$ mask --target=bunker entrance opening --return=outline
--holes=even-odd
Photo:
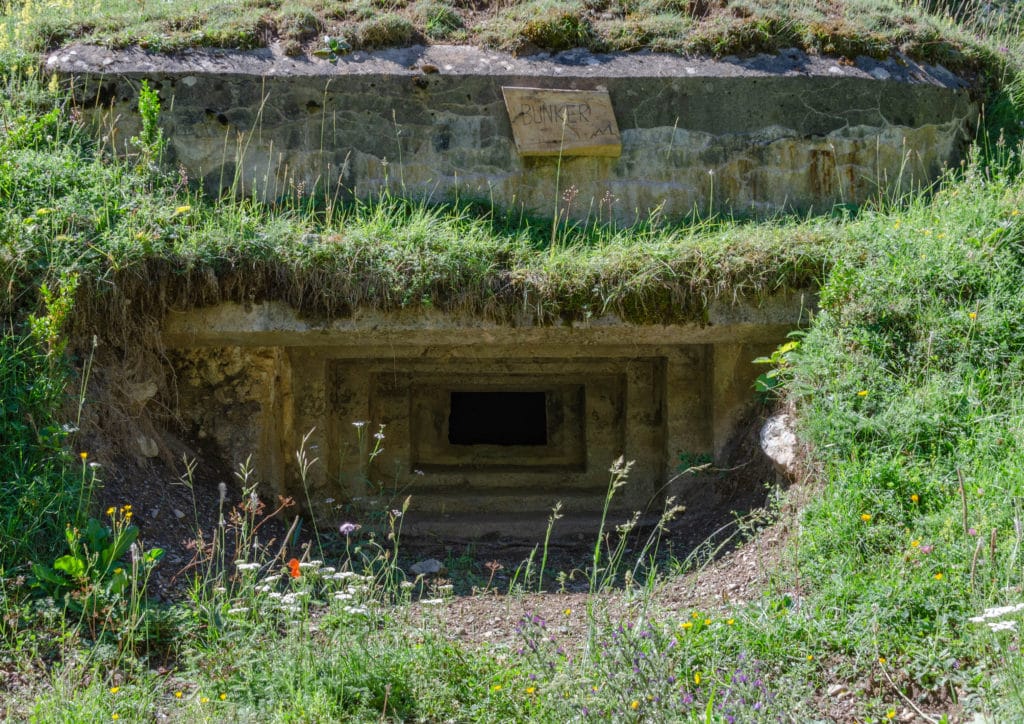
[[[448,443],[454,445],[543,446],[548,445],[547,404],[547,393],[540,391],[451,391],[448,424]]]

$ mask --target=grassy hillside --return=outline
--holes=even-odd
[[[781,218],[757,224],[717,218],[630,228],[557,226],[471,206],[427,207],[392,198],[342,208],[300,200],[275,209],[243,200],[206,200],[159,166],[159,135],[144,132],[132,158],[112,158],[77,118],[58,85],[38,76],[24,46],[0,52],[0,316],[0,711],[7,719],[45,721],[335,721],[660,721],[957,720],[982,711],[994,722],[1024,718],[1019,629],[1024,611],[1024,190],[1018,149],[992,136],[930,192],[815,218]],[[592,590],[549,619],[527,615],[511,633],[515,645],[467,646],[448,636],[452,590],[409,582],[395,563],[402,518],[392,513],[371,538],[371,525],[318,538],[320,563],[283,557],[253,531],[266,512],[246,492],[198,556],[187,595],[174,604],[147,601],[146,580],[161,556],[135,539],[133,500],[103,511],[90,506],[91,492],[106,476],[77,433],[92,333],[119,349],[141,343],[166,308],[254,298],[283,298],[308,314],[339,315],[356,306],[389,309],[430,307],[509,319],[528,309],[542,322],[612,312],[640,322],[696,320],[714,298],[762,294],[819,283],[823,309],[780,361],[780,404],[791,405],[809,447],[806,480],[791,492],[790,543],[766,590],[755,598],[666,611],[658,592],[684,565],[633,578],[611,550],[599,548],[585,574]],[[1020,128],[1013,85],[993,97],[989,119]],[[7,5],[9,28],[26,29],[38,6]],[[538,584],[533,563],[506,601],[510,607]],[[1018,37],[1006,33],[985,40],[1017,58]],[[565,631],[578,620],[584,635],[571,641]]]

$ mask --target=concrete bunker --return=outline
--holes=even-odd
[[[788,293],[757,306],[712,304],[706,325],[632,325],[608,318],[577,326],[510,326],[429,313],[368,313],[329,323],[307,323],[284,304],[224,305],[169,315],[163,334],[176,380],[181,417],[194,436],[213,442],[225,460],[241,461],[250,456],[258,476],[276,493],[306,501],[340,519],[393,507],[412,495],[407,531],[478,536],[515,532],[535,535],[558,500],[567,519],[560,534],[585,529],[601,511],[613,462],[621,456],[634,462],[628,483],[614,499],[614,511],[659,513],[668,495],[700,505],[713,505],[723,492],[701,475],[676,479],[681,460],[720,460],[753,403],[754,357],[769,353],[800,321],[813,299]],[[304,472],[295,452],[302,447],[319,462]]]

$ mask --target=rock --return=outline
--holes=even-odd
[[[153,458],[159,455],[159,448],[156,442],[151,438],[144,435],[138,436],[136,441],[140,452],[144,457]]]
[[[441,562],[435,559],[431,558],[413,564],[410,568],[411,573],[415,575],[423,575],[444,574],[448,571]]]
[[[795,478],[797,471],[798,452],[799,450],[797,438],[794,431],[792,417],[788,414],[782,413],[773,416],[766,421],[760,432],[760,441],[761,449],[772,462],[777,472],[781,475],[791,479]]]
[[[185,513],[180,510],[174,508],[173,512],[174,516],[179,520],[183,519],[185,517]]]
[[[138,383],[128,383],[125,387],[126,396],[134,403],[139,404],[143,404],[156,395],[158,390],[157,382],[150,380]]]

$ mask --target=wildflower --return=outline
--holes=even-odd
[[[113,516],[115,512],[116,509],[113,507],[109,507],[105,513],[109,516]]]
[[[871,514],[866,513],[862,513],[860,517],[863,522],[869,522],[872,518]]]
[[[88,453],[84,451],[81,451],[79,455],[81,459],[81,460],[85,461],[88,457]]]
[[[359,530],[361,526],[358,524],[347,522],[342,524],[339,528],[340,533],[345,536],[349,536]]]
[[[351,424],[358,429],[360,429],[364,427],[368,424],[366,421],[355,421]]]
[[[174,697],[177,699],[181,699],[183,696],[183,692],[180,690],[174,692]]]
[[[707,617],[704,621],[704,625],[706,626],[710,626],[712,623],[712,619],[708,618]]]
[[[694,681],[696,685],[700,685],[701,681],[701,676],[700,672],[695,672],[694,675]]]
[[[120,718],[118,713],[114,712],[112,715],[112,720],[119,720],[119,718]]]
[[[884,657],[879,657],[878,662],[879,664],[884,665],[887,663],[887,659]]]
[[[291,578],[298,578],[300,575],[300,563],[297,559],[293,558],[286,563],[289,569],[289,574]]]
[[[175,208],[174,215],[181,215],[187,213],[191,210],[191,205],[182,205]]]
[[[977,313],[972,311],[973,312],[968,313],[968,317],[973,321],[977,319]]]
[[[813,654],[808,654],[807,653],[806,658],[808,661],[812,661],[814,658]]]
[[[730,626],[734,625],[735,622],[733,618],[730,618],[726,620],[726,624]]]
[[[227,698],[227,694],[223,692],[219,694],[219,698],[221,701],[225,701]]]
[[[684,629],[685,630],[692,628],[693,625],[692,622],[687,621],[680,624],[680,628]]]
[[[300,562],[299,567],[302,570],[314,570],[319,569],[322,565],[322,561],[316,560],[305,562]]]
[[[891,709],[886,713],[886,718],[890,720],[894,719],[896,715],[896,714],[895,710]]]
[[[529,695],[532,695],[536,693],[536,687],[534,686],[530,686],[525,689],[525,693]]]
[[[933,551],[933,546],[929,544],[925,545],[922,545],[920,549],[922,553],[927,554],[928,554]]]
[[[563,614],[566,616],[570,616],[571,614],[571,608],[566,608],[565,610],[564,608]]]
[[[116,694],[120,691],[120,687],[116,686],[110,688],[110,690],[109,690],[111,694]]]
[[[240,571],[252,571],[257,570],[262,566],[258,563],[254,562],[236,562],[236,568]]]
[[[968,529],[968,535],[973,536],[971,537],[977,536],[977,530],[973,527],[972,527]]]
[[[200,698],[200,703],[202,704],[209,703],[209,698],[205,696],[204,696]]]
[[[630,702],[630,708],[635,711],[639,708],[639,701],[635,699]]]
[[[118,567],[113,570],[113,574],[117,575],[121,574],[124,570],[120,567]],[[115,688],[111,690],[111,693],[116,693],[116,689],[119,687],[113,687]]]
[[[1013,620],[1002,620],[1004,621],[988,622],[987,625],[992,632],[1007,631],[1011,631],[1016,628],[1017,622]]]
[[[865,397],[869,394],[869,390],[863,389],[859,391],[858,390],[857,395],[859,397]]]
[[[933,578],[937,581],[938,581],[942,580],[943,576],[942,572],[938,572],[933,575]]]
[[[497,692],[502,690],[502,688],[503,688],[501,684],[496,684],[491,687],[491,691],[493,692]]]
[[[920,541],[915,539],[910,542],[910,546],[913,548],[916,548],[920,546]]]
[[[694,619],[698,619],[699,617],[699,616],[698,612],[693,612],[690,616]]]
[[[915,493],[910,496],[910,498],[911,502],[915,503],[915,504],[919,502],[919,495]]]

